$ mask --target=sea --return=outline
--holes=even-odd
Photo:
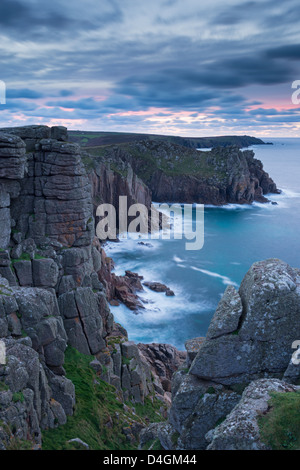
[[[144,244],[130,238],[122,239],[119,243],[109,242],[105,245],[106,254],[114,259],[115,273],[120,276],[127,270],[137,272],[144,277],[144,281],[156,281],[166,284],[176,295],[168,297],[163,293],[155,292],[146,287],[140,295],[145,301],[144,308],[137,313],[130,310],[123,305],[111,307],[115,320],[127,329],[131,340],[144,343],[168,343],[183,351],[186,340],[196,337],[205,336],[212,316],[227,286],[232,285],[237,289],[252,263],[269,258],[279,258],[294,267],[300,267],[300,138],[276,138],[267,140],[274,145],[251,146],[255,156],[263,162],[264,170],[268,172],[282,192],[280,195],[268,195],[269,199],[277,204],[265,203],[254,203],[250,205],[230,204],[222,207],[204,206],[204,244],[202,249],[193,251],[186,249],[186,239],[154,240],[144,240]]]

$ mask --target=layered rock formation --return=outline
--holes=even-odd
[[[263,449],[264,445],[260,440],[257,418],[259,411],[266,411],[270,391],[296,391],[300,389],[285,382],[300,383],[300,366],[291,363],[292,347],[299,336],[300,328],[300,271],[277,259],[270,259],[262,262],[254,263],[244,278],[238,292],[231,286],[227,287],[209,326],[206,338],[199,338],[193,342],[188,341],[188,369],[175,372],[172,381],[172,404],[169,415],[169,423],[157,425],[146,431],[142,441],[150,436],[158,438],[165,449],[206,449],[210,441],[209,449]],[[248,386],[241,399],[241,392]],[[225,421],[217,427],[221,421]]]
[[[94,209],[92,185],[82,161],[81,148],[77,145],[66,142],[66,128],[48,128],[44,126],[8,129],[9,133],[0,132],[0,216],[1,224],[0,247],[0,336],[6,347],[6,364],[0,365],[0,448],[8,448],[15,439],[32,441],[32,446],[41,446],[41,430],[65,424],[67,415],[72,415],[76,400],[74,385],[65,376],[64,363],[66,346],[71,346],[83,354],[94,356],[91,366],[95,369],[98,377],[115,386],[120,396],[127,400],[142,403],[149,394],[156,395],[150,368],[134,343],[128,342],[127,333],[121,328],[116,328],[107,300],[111,284],[105,280],[103,265],[105,256],[100,243],[95,237]],[[115,184],[103,169],[101,184],[102,196],[112,198],[105,202],[115,203],[113,193],[107,193],[105,188]]]

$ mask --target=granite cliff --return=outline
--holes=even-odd
[[[68,142],[67,129],[60,127],[31,126],[24,128],[6,129],[0,133],[0,340],[5,344],[6,360],[0,367],[0,449],[19,448],[25,441],[30,448],[41,448],[43,441],[48,448],[76,448],[83,445],[77,434],[76,413],[82,420],[88,415],[90,406],[99,419],[96,430],[97,440],[87,433],[90,448],[111,448],[111,443],[120,448],[136,448],[141,434],[141,446],[148,449],[155,441],[165,449],[210,449],[269,448],[261,439],[258,417],[269,410],[269,400],[273,392],[299,396],[299,367],[291,362],[291,346],[300,334],[300,271],[274,259],[254,264],[246,275],[238,291],[231,287],[227,288],[212,320],[206,337],[187,342],[187,355],[166,344],[138,345],[128,339],[128,332],[115,322],[108,303],[114,298],[136,307],[136,292],[142,289],[141,276],[128,270],[124,276],[114,276],[113,261],[107,257],[101,243],[95,236],[95,207],[102,202],[116,204],[119,194],[127,195],[131,202],[141,202],[150,208],[152,197],[166,198],[169,191],[174,191],[174,198],[212,203],[265,201],[264,193],[277,192],[276,186],[250,151],[242,152],[238,148],[217,149],[203,154],[172,144],[143,142],[94,150],[94,155],[85,152],[76,144]],[[172,398],[172,403],[167,421],[146,428],[146,424],[164,418]],[[186,189],[179,186],[179,175],[190,186]],[[62,429],[58,445],[56,429]],[[87,402],[84,409],[83,396]]]
[[[152,192],[152,200],[159,202],[200,203],[205,204],[221,205],[229,203],[248,204],[254,201],[267,202],[266,194],[280,192],[271,178],[263,169],[262,163],[254,157],[254,152],[250,150],[241,151],[237,146],[223,147],[217,147],[208,152],[202,152],[179,145],[167,142],[152,140],[89,149],[90,155],[94,155],[96,160],[101,158],[105,161],[111,161],[123,166],[130,165],[134,172]]]
[[[94,209],[94,197],[108,197],[107,202],[114,202],[117,175],[108,168],[100,168],[100,175],[88,175],[82,161],[84,157],[79,145],[68,143],[66,129],[59,127],[32,126],[34,127],[8,129],[0,133],[0,216],[1,224],[0,247],[0,337],[6,348],[6,364],[0,365],[0,449],[12,448],[16,442],[29,442],[32,448],[41,446],[43,430],[64,425],[76,406],[76,390],[71,380],[66,377],[65,360],[67,347],[90,359],[90,367],[95,372],[94,387],[102,381],[113,386],[119,401],[144,404],[146,400],[160,400],[163,415],[164,402],[169,402],[169,389],[165,390],[158,375],[150,367],[136,344],[128,340],[128,333],[115,322],[108,305],[109,291],[115,287],[109,282],[110,270],[105,263],[106,256],[99,241],[95,236]],[[132,192],[132,197],[139,197],[139,181],[133,174],[131,179],[122,180],[124,191]],[[95,177],[101,179],[102,185],[98,193]],[[141,197],[146,203],[150,192],[145,190]],[[123,439],[133,439],[130,432]]]

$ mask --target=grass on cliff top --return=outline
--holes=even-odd
[[[147,184],[149,184],[152,176],[156,170],[161,170],[168,176],[186,175],[203,178],[219,177],[221,179],[226,178],[226,172],[223,168],[217,170],[215,163],[210,162],[208,152],[201,152],[178,145],[175,149],[167,150],[167,156],[162,148],[162,154],[159,149],[165,144],[159,142],[152,142],[152,148],[146,148],[142,151],[132,143],[128,144],[119,144],[118,147],[122,149],[132,157],[139,164],[134,166],[136,174]],[[97,157],[102,157],[103,159],[112,152],[113,146],[102,146],[88,149],[90,155]],[[84,163],[86,167],[92,166],[92,157]],[[214,155],[214,162],[222,161],[222,156]]]
[[[296,392],[289,392],[285,393],[275,392],[271,394],[271,399],[269,403],[270,407],[270,411],[259,419],[260,432],[262,441],[274,450],[300,450],[300,391]]]
[[[130,443],[122,431],[135,421],[145,424],[146,420],[142,413],[139,413],[139,405],[135,410],[135,415],[131,409],[125,411],[122,401],[118,398],[118,392],[114,387],[99,379],[89,364],[95,357],[84,355],[69,346],[65,354],[65,364],[66,376],[75,384],[76,404],[73,416],[69,416],[65,425],[56,428],[43,431],[42,436],[42,450],[76,450],[76,444],[67,444],[70,439],[79,438],[89,445],[90,450],[126,450],[137,449],[138,443]],[[148,409],[149,413],[159,406],[152,403],[148,397],[145,401],[144,411]]]

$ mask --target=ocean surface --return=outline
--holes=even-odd
[[[185,251],[186,240],[147,240],[152,246],[141,245],[135,240],[129,239],[116,243],[108,242],[105,248],[108,255],[114,258],[116,275],[124,274],[125,269],[138,272],[147,281],[158,281],[164,283],[175,292],[175,297],[168,297],[163,293],[156,293],[145,287],[145,291],[140,296],[147,300],[145,309],[136,314],[122,305],[111,308],[117,322],[121,323],[128,331],[131,340],[147,343],[155,342],[170,343],[183,351],[186,339],[205,335],[210,321],[226,286],[231,284],[237,287],[253,262],[273,257],[281,259],[295,267],[300,267],[300,139],[289,138],[268,139],[273,145],[250,147],[255,151],[255,156],[263,162],[264,167],[282,191],[282,195],[270,195],[269,198],[278,204],[231,205],[220,207],[205,206],[204,215],[204,247],[198,251]]]

